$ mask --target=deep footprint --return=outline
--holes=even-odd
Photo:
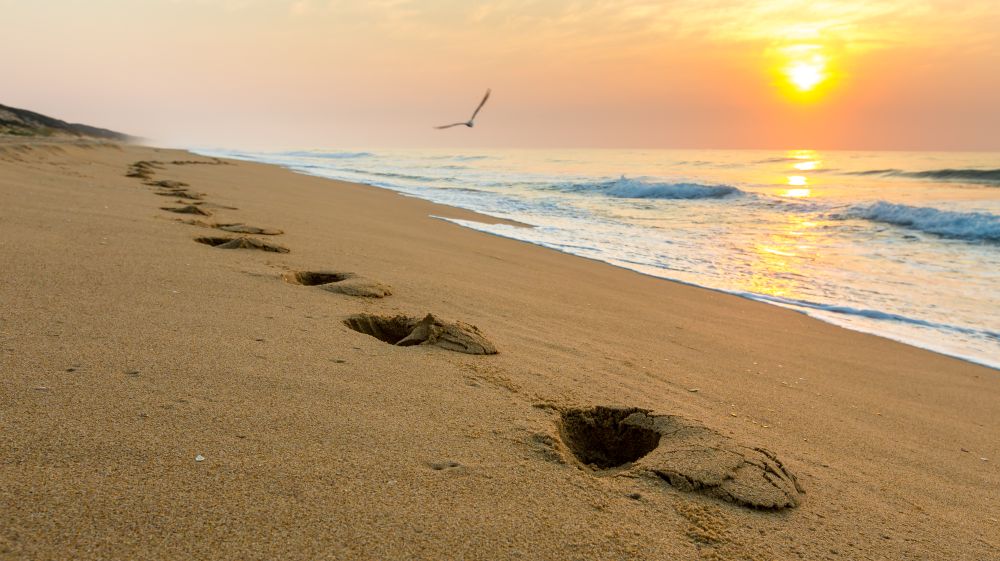
[[[317,286],[327,291],[360,297],[377,298],[382,298],[392,294],[390,287],[382,283],[361,277],[349,272],[327,271],[294,271],[282,274],[283,280],[288,283],[309,286]]]
[[[188,205],[178,207],[160,207],[164,210],[176,213],[187,214],[193,214],[205,216],[212,216],[211,212],[198,206]]]
[[[326,271],[292,271],[281,274],[286,283],[308,286],[320,286],[344,281],[355,276],[353,273],[348,272]]]
[[[654,415],[645,409],[616,407],[595,407],[587,409],[570,409],[562,411],[559,432],[562,441],[577,460],[595,470],[628,469],[636,472],[653,474],[675,488],[701,493],[751,508],[775,510],[798,506],[802,490],[796,478],[774,454],[764,449],[744,446],[691,420],[672,415]]]
[[[393,316],[381,316],[369,314],[357,314],[343,321],[351,329],[377,338],[386,343],[399,346],[430,345],[461,353],[486,355],[497,354],[497,348],[480,333],[477,327],[460,322],[443,322],[431,314],[421,319],[401,315]]]
[[[194,241],[222,249],[255,249],[269,252],[284,253],[290,253],[289,249],[252,238],[244,237],[231,238],[219,237],[198,237]]]

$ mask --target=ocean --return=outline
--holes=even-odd
[[[605,262],[645,274],[709,288],[792,309],[846,328],[871,333],[1000,369],[1000,153],[698,150],[407,150],[247,152],[215,149],[198,153],[277,164],[307,174],[374,185],[416,197],[530,225],[523,227],[451,219],[461,226]]]

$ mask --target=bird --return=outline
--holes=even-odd
[[[491,90],[488,88],[483,98],[468,121],[433,127],[437,129],[445,129],[457,126],[465,126],[471,128],[474,126],[474,120],[490,96]]]

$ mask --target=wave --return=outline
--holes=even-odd
[[[377,171],[345,167],[343,168],[338,168],[338,171],[354,173],[369,177],[382,177],[396,179],[402,179],[427,183],[444,182],[454,182],[456,179],[449,177],[437,177],[385,171]]]
[[[567,190],[582,192],[593,192],[616,198],[651,199],[681,200],[686,199],[715,199],[742,194],[741,190],[728,185],[712,185],[683,182],[676,183],[647,181],[640,178],[632,179],[623,177],[616,180],[591,183],[581,183],[569,185]]]
[[[933,208],[921,207],[879,201],[875,203],[850,207],[845,212],[831,217],[837,219],[857,218],[905,227],[944,237],[973,241],[1000,242],[1000,217],[989,213],[945,211]]]
[[[1000,169],[968,169],[952,168],[918,171],[911,171],[889,168],[849,172],[845,172],[849,175],[856,175],[869,176],[874,175],[904,177],[922,179],[929,179],[943,181],[964,181],[980,183],[1000,184]]]
[[[746,292],[733,292],[737,295],[756,300],[795,308],[806,309],[828,312],[844,315],[862,317],[870,319],[896,322],[935,329],[944,330],[981,337],[1000,340],[1000,333],[991,331],[950,324],[940,323],[883,311],[832,304],[825,304],[803,300]]]
[[[356,158],[375,157],[375,154],[368,152],[329,152],[307,151],[293,151],[289,152],[283,152],[279,155],[285,156],[330,159],[349,159]]]
[[[773,157],[755,161],[754,163],[778,163],[797,162],[804,161],[804,158],[788,157]]]
[[[438,156],[426,156],[426,159],[435,160],[447,160],[463,162],[464,161],[473,161],[495,159],[495,156],[483,155],[440,155]]]

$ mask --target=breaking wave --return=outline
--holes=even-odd
[[[846,172],[850,175],[858,175],[867,176],[874,175],[904,177],[922,179],[928,179],[942,181],[964,181],[980,183],[1000,184],[1000,169],[943,169],[919,171],[908,171],[890,168],[891,169],[879,169],[851,172]]]
[[[944,211],[933,208],[912,206],[879,201],[871,204],[859,205],[850,208],[845,212],[832,217],[841,219],[856,218],[895,225],[945,237],[973,241],[1000,242],[1000,217],[989,213]]]
[[[640,178],[633,179],[622,177],[616,180],[591,183],[579,183],[569,185],[566,190],[581,192],[593,192],[616,198],[657,199],[677,200],[684,199],[715,199],[742,194],[741,190],[728,185],[716,185],[681,182],[679,183],[646,181]]]

